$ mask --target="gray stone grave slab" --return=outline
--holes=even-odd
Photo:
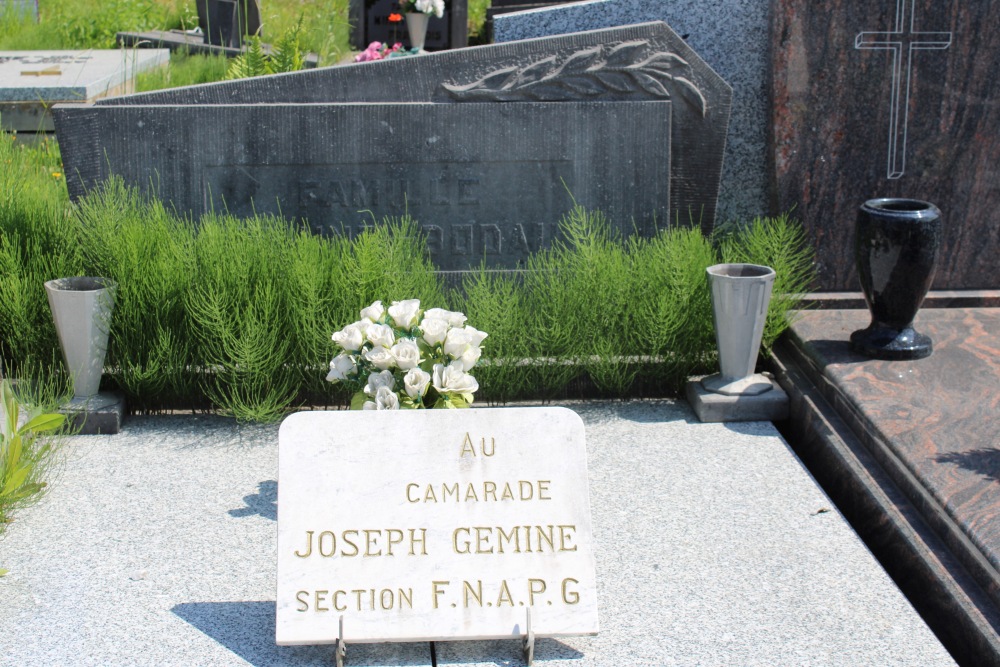
[[[610,221],[627,234],[634,228],[649,235],[658,221],[667,220],[670,182],[671,100],[639,102],[608,102],[489,104],[362,104],[115,106],[58,107],[55,113],[63,154],[78,158],[66,166],[67,180],[76,171],[90,175],[90,180],[73,179],[75,193],[91,187],[113,174],[144,190],[154,186],[159,197],[180,212],[195,214],[224,209],[238,216],[273,213],[306,220],[317,233],[356,232],[388,215],[408,214],[424,224],[433,258],[440,270],[463,270],[484,260],[492,267],[515,268],[552,238],[559,219],[576,203],[616,214]]]
[[[943,211],[943,237],[933,289],[1000,289],[996,259],[1000,251],[1000,173],[999,164],[1000,90],[994,81],[1000,65],[1000,1],[936,2],[909,0],[851,0],[833,10],[810,0],[778,0],[773,16],[773,100],[772,158],[777,204],[783,210],[794,206],[818,248],[820,287],[825,290],[858,290],[852,237],[857,208],[873,197],[907,197],[933,202]]]
[[[24,132],[53,131],[49,107],[60,102],[87,102],[106,96],[128,92],[138,72],[165,65],[169,60],[169,52],[163,48],[137,51],[114,50],[58,51],[0,51],[0,116],[5,130]]]
[[[417,58],[401,58],[127,96],[99,102],[97,106],[217,104],[368,102],[434,102],[441,103],[599,100],[604,101],[672,100],[670,152],[660,151],[659,161],[669,160],[670,189],[669,215],[658,220],[688,225],[692,219],[707,232],[713,228],[732,93],[731,88],[674,32],[661,22],[509,43],[433,53]],[[80,182],[91,182],[97,175],[94,155],[79,155],[68,144],[63,153],[71,196],[81,195]],[[87,108],[62,111],[68,130],[74,115],[91,113]],[[116,131],[135,142],[133,124],[123,123]],[[489,110],[500,122],[503,106],[493,104]],[[626,217],[622,211],[606,210],[613,219]],[[72,142],[68,133],[59,139]],[[610,127],[611,142],[617,128]],[[82,181],[72,180],[78,172]]]
[[[744,221],[768,211],[767,146],[768,111],[769,29],[770,0],[667,0],[596,0],[499,15],[494,18],[494,42],[502,43],[649,21],[665,21],[716,72],[732,86],[733,109],[722,172],[717,221]]]
[[[585,424],[601,629],[597,637],[536,640],[535,666],[626,667],[645,665],[714,665],[935,666],[955,663],[769,423],[701,424],[681,401],[609,401],[567,404]],[[146,666],[333,665],[331,646],[276,647],[275,642],[278,483],[278,425],[243,425],[217,416],[131,417],[119,435],[74,438],[66,447],[68,455],[41,502],[18,513],[3,537],[0,563],[11,572],[0,580],[0,663],[27,667],[82,664]],[[519,640],[436,642],[437,665],[523,665]],[[427,642],[347,645],[349,666],[433,664]],[[358,447],[379,447],[376,433]]]

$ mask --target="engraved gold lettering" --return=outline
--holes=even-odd
[[[493,437],[490,438],[490,447],[488,452],[487,450],[486,443],[486,439],[485,437],[481,439],[481,451],[484,457],[491,457],[495,455],[495,438]]]
[[[560,545],[559,552],[572,552],[577,550],[577,546],[573,545],[571,549],[567,546],[570,541],[571,540],[576,529],[575,525],[559,525],[559,539]]]
[[[488,500],[491,494],[494,502],[498,501],[497,500],[496,491],[496,483],[487,480],[484,484],[484,490],[483,494],[484,500]]]
[[[311,554],[312,550],[312,538],[315,531],[306,531],[307,543],[308,547],[305,554],[300,553],[299,551],[295,551],[294,555],[301,558],[306,558]]]
[[[529,578],[529,606],[530,606],[535,604],[535,594],[539,595],[545,592],[546,588],[546,584],[544,580],[539,579]]]
[[[362,589],[352,589],[350,592],[355,594],[356,598],[356,610],[361,611],[362,609],[362,596],[365,591]]]
[[[474,527],[476,535],[476,553],[478,554],[493,553],[493,548],[489,546],[489,540],[492,529],[487,527]],[[484,544],[488,548],[484,548]]]
[[[365,534],[365,557],[379,556],[382,555],[381,549],[376,542],[381,530],[370,530],[366,529],[363,531]],[[377,547],[379,551],[372,553],[373,547]]]
[[[456,482],[450,487],[446,484],[442,484],[442,501],[447,502],[448,498],[453,495],[456,502],[460,500],[459,484]]]
[[[514,607],[514,602],[506,580],[503,580],[501,586],[496,605],[497,607],[501,607],[504,604]]]
[[[574,584],[580,583],[575,579],[571,578],[567,578],[562,581],[562,598],[565,603],[571,605],[577,604],[580,597],[578,592],[568,590],[568,583],[571,582]]]
[[[406,495],[408,502],[412,503],[416,503],[420,502],[419,496],[415,498],[411,495],[411,488],[419,490],[419,485],[415,483],[411,483],[406,485]]]
[[[393,556],[392,550],[394,545],[402,543],[404,536],[403,531],[398,529],[387,529],[387,549],[386,556]]]
[[[391,610],[394,606],[394,595],[392,589],[383,589],[380,594],[380,605],[383,610]]]
[[[398,589],[399,607],[402,608],[405,603],[408,608],[412,609],[413,607],[412,594],[413,596],[413,590],[414,589],[410,588],[405,591],[402,589]]]
[[[538,494],[539,500],[550,500],[552,499],[550,495],[545,495],[549,493],[549,486],[552,482],[549,480],[540,480],[537,482],[538,486]]]
[[[531,481],[518,481],[519,495],[520,500],[524,501],[531,500],[534,494],[534,487]]]
[[[481,608],[483,606],[482,597],[482,581],[478,579],[475,590],[468,581],[463,581],[463,603],[464,607],[469,608],[470,598],[475,600]]]
[[[450,584],[450,581],[433,581],[433,595],[434,599],[433,604],[433,608],[435,609],[439,608],[439,596],[445,592],[442,587]]]
[[[470,553],[470,540],[466,537],[462,545],[463,548],[459,549],[459,533],[463,533],[467,536],[470,534],[470,528],[457,528],[453,533],[453,549],[456,554],[466,554]]]
[[[422,529],[409,529],[410,537],[410,548],[409,555],[417,555],[416,550],[416,546],[419,545],[421,549],[420,555],[427,555],[426,544],[426,528],[420,528]],[[419,538],[416,537],[418,530],[420,534]]]
[[[308,591],[302,591],[296,592],[296,599],[301,606],[296,610],[299,612],[304,612],[308,610],[308,601],[302,597],[304,596],[308,596]]]
[[[478,502],[479,500],[478,496],[476,492],[474,484],[469,483],[466,491],[465,497],[465,501],[468,502],[471,500]]]
[[[547,527],[539,526],[535,526],[537,532],[538,542],[538,551],[543,552],[543,542],[547,543],[550,551],[554,551],[554,541],[553,537],[554,533],[554,525],[548,525]],[[545,529],[549,530],[546,535]]]
[[[342,590],[338,590],[334,592],[332,600],[333,604],[335,610],[340,611],[344,611],[347,609],[346,605],[341,604],[340,599],[340,595],[346,595],[346,592]]]
[[[319,552],[322,557],[330,557],[334,555],[336,551],[336,537],[334,533],[330,531],[322,531],[318,538],[318,546]],[[324,550],[324,543],[329,542],[329,548]]]
[[[514,496],[511,488],[509,483],[505,483],[501,497],[501,500],[514,500]]]
[[[353,552],[347,552],[342,549],[341,554],[343,556],[351,557],[359,555],[360,552],[357,544],[349,539],[349,535],[356,537],[360,534],[357,530],[349,530],[342,533],[342,541],[353,548]]]
[[[465,437],[462,444],[462,450],[461,448],[460,458],[470,454],[474,458],[476,455],[475,449],[472,443],[470,434],[466,431]]]
[[[520,542],[518,529],[516,526],[511,528],[510,532],[506,533],[502,527],[497,527],[498,539],[498,544],[497,549],[498,553],[504,553],[504,542],[506,541],[509,546],[512,541],[515,544],[514,553],[520,553]]]
[[[320,604],[325,598],[329,591],[325,590],[316,590],[314,593],[314,611],[329,611],[329,608],[320,606]]]
[[[437,499],[436,495],[433,489],[433,485],[427,484],[424,500],[425,503],[430,502],[436,503]]]

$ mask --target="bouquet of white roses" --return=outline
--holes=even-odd
[[[465,314],[437,308],[421,311],[419,300],[396,301],[386,310],[380,300],[361,310],[359,320],[333,334],[332,339],[343,350],[331,361],[327,382],[343,382],[357,390],[351,402],[351,409],[448,408],[470,407],[479,382],[469,373],[481,356],[480,346],[487,334],[465,324]]]
[[[442,18],[445,6],[444,0],[401,0],[399,4],[404,13],[412,12],[428,14],[432,14],[437,18]]]

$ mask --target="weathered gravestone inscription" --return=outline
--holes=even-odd
[[[351,0],[350,6],[352,31],[352,42],[355,47],[362,50],[373,41],[391,44],[402,42],[406,48],[410,48],[409,37],[399,0]],[[444,15],[440,18],[431,15],[428,24],[424,48],[429,51],[465,47],[468,43],[468,19],[467,0],[447,0]]]
[[[50,132],[54,129],[50,111],[52,105],[61,102],[84,102],[129,91],[137,73],[166,64],[170,58],[167,50],[146,50],[138,52],[110,50],[64,51],[38,51],[0,51],[0,116],[5,130],[23,132]]]
[[[56,110],[68,187],[73,198],[111,174],[128,170],[118,160],[139,161],[147,170],[132,182],[143,187],[156,172],[163,186],[166,172],[206,174],[205,165],[223,165],[199,143],[170,156],[155,148],[162,137],[150,132],[145,120],[151,113],[168,115],[182,106],[202,107],[206,125],[202,133],[216,143],[234,143],[233,151],[263,151],[264,143],[281,144],[277,151],[312,151],[329,130],[307,122],[310,105],[346,102],[435,102],[434,109],[420,113],[447,114],[453,124],[429,136],[404,124],[371,135],[366,146],[349,137],[345,146],[327,146],[327,151],[349,155],[371,173],[380,163],[389,175],[401,152],[429,162],[436,146],[452,146],[457,152],[446,158],[449,162],[507,162],[518,175],[510,185],[544,177],[543,184],[534,183],[528,191],[547,190],[546,199],[557,203],[569,191],[584,206],[608,206],[616,196],[625,208],[604,208],[605,214],[626,233],[631,233],[634,219],[645,234],[656,224],[699,222],[707,232],[713,226],[732,90],[665,24],[654,23],[522,42],[434,53],[418,58],[403,58],[129,96],[105,101],[90,107],[64,107]],[[596,154],[612,146],[607,155],[621,171],[613,187],[623,191],[594,197],[576,182],[563,184],[562,172],[551,165],[566,158],[536,154],[528,159],[550,164],[532,167],[514,164],[522,158],[500,157],[507,148],[525,142],[554,147],[554,140]],[[581,101],[619,102],[589,137],[570,121]],[[280,162],[299,182],[334,181],[312,162],[296,163],[291,153]],[[260,113],[254,106],[284,104],[284,116],[273,125],[257,125],[249,115]],[[524,197],[515,187],[489,206],[498,215]],[[548,111],[530,123],[515,107],[549,102]],[[463,269],[482,260],[485,242],[464,258],[445,263]],[[522,218],[522,225],[550,225],[568,210],[563,208],[550,217]],[[281,209],[285,215],[298,216],[299,201],[312,206],[313,200],[296,196]],[[334,215],[310,219],[310,225],[331,228],[338,224]],[[199,182],[189,188],[202,207],[204,187]],[[425,206],[431,190],[407,192]],[[482,139],[470,129],[471,118],[481,121]],[[518,258],[511,256],[495,265],[514,267]],[[399,210],[370,207],[376,217]],[[340,200],[337,190],[324,194],[325,201]],[[226,200],[229,207],[245,206],[247,201]],[[659,135],[668,122],[670,141]],[[473,216],[474,224],[494,223]],[[656,109],[670,120],[655,119]],[[603,165],[591,163],[588,167],[599,172]],[[373,161],[372,150],[386,158]],[[526,230],[527,246],[535,242]]]
[[[583,422],[566,408],[503,408],[450,411],[318,412],[294,414],[282,424],[279,435],[277,644],[329,644],[338,639],[340,618],[346,643],[411,640],[513,638],[526,635],[529,609],[533,633],[543,636],[594,634],[598,631],[597,585],[591,525]]]
[[[804,0],[778,0],[774,16],[773,166],[778,210],[794,208],[815,239],[819,255],[821,287],[829,290],[858,289],[851,242],[857,206],[873,197],[911,197],[933,202],[944,212],[943,243],[934,284],[937,289],[994,289],[1000,287],[1000,274],[994,266],[1000,247],[1000,136],[1000,91],[993,81],[1000,65],[1000,36],[994,28],[1000,20],[1000,0],[970,3],[921,0],[855,0],[839,4],[835,10]]]
[[[720,186],[717,218],[722,221],[745,221],[765,212],[768,206],[767,143],[769,122],[767,85],[770,53],[768,42],[770,0],[671,0],[667,2],[653,2],[649,0],[593,0],[510,14],[497,15],[494,19],[494,42],[508,42],[651,21],[666,21],[700,57],[732,87],[733,103]]]
[[[87,107],[88,133],[60,134],[63,152],[90,156],[94,164],[73,163],[101,179],[115,173],[135,186],[148,188],[179,211],[196,214],[223,209],[240,216],[268,213],[299,217],[318,232],[353,233],[386,215],[410,215],[423,223],[433,258],[441,270],[461,270],[485,260],[491,266],[514,267],[552,240],[559,218],[573,206],[573,199],[587,207],[616,212],[619,223],[649,235],[669,214],[670,101],[634,102],[525,103],[504,105],[410,104],[121,106]],[[143,129],[141,148],[119,133],[128,122]],[[218,126],[223,118],[240,120],[221,134]]]

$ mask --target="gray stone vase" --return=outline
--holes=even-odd
[[[421,12],[407,12],[405,16],[409,39],[411,48],[416,49],[420,52],[423,52],[429,20],[429,15]]]
[[[721,372],[704,378],[700,384],[709,391],[730,396],[760,394],[771,389],[773,385],[767,377],[754,373],[776,272],[771,267],[748,264],[719,264],[707,268]]]
[[[75,399],[95,396],[98,392],[108,345],[111,316],[113,311],[117,284],[110,279],[94,277],[72,277],[46,281],[45,287],[63,354],[73,382]]]

